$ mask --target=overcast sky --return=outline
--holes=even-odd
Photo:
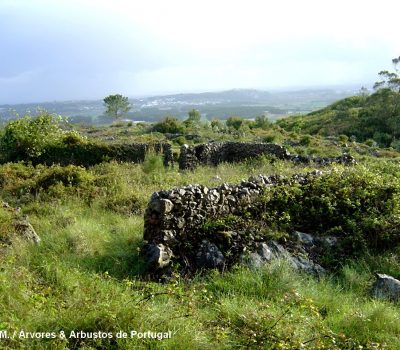
[[[391,68],[391,59],[400,55],[400,37],[398,27],[400,1],[314,0],[248,0],[244,1],[226,0],[158,0],[133,1],[125,0],[0,0],[0,104],[11,103],[80,99],[99,99],[112,93],[134,96],[193,91],[213,91],[235,88],[258,88],[265,89],[346,84],[367,84],[376,80],[378,71]]]

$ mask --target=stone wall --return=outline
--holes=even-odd
[[[215,166],[224,162],[239,162],[262,155],[271,155],[281,159],[302,163],[307,163],[314,162],[321,165],[325,165],[335,162],[347,164],[355,163],[354,158],[348,155],[344,155],[332,158],[326,157],[303,156],[297,155],[292,155],[282,146],[271,143],[257,143],[235,142],[213,142],[194,146],[182,145],[180,150],[179,167],[182,170],[192,170],[201,165],[211,165]]]
[[[36,158],[29,159],[34,164],[58,164],[65,165],[72,164],[76,165],[89,166],[97,164],[107,160],[114,160],[139,163],[143,162],[147,153],[152,151],[163,156],[164,160],[164,166],[172,165],[173,158],[170,144],[165,142],[149,143],[112,144],[107,144],[91,142],[66,145],[57,145],[47,148],[43,154]]]
[[[253,158],[265,154],[272,155],[284,160],[289,156],[289,152],[284,147],[271,143],[257,143],[235,142],[228,141],[230,142],[214,142],[205,144],[201,144],[190,147],[186,145],[181,146],[179,162],[180,169],[193,169],[200,165],[217,165],[223,162],[238,162],[249,158]]]
[[[162,191],[153,193],[144,216],[144,236],[145,244],[142,250],[142,256],[151,271],[156,271],[169,266],[174,259],[189,268],[220,267],[225,264],[227,257],[223,251],[224,242],[229,242],[229,254],[234,255],[238,258],[248,244],[256,243],[262,241],[262,237],[258,237],[259,232],[251,232],[247,231],[239,232],[221,232],[211,237],[205,237],[202,232],[202,226],[211,220],[222,218],[232,215],[240,216],[251,211],[264,192],[271,186],[292,181],[304,184],[312,177],[322,174],[321,170],[303,175],[294,175],[291,179],[279,176],[258,176],[242,182],[238,185],[223,184],[212,189],[201,185],[191,185],[166,191]],[[206,257],[213,256],[211,260]]]

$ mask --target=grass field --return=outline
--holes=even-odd
[[[400,349],[400,312],[397,304],[371,299],[369,292],[376,270],[400,277],[399,249],[375,256],[367,256],[343,265],[334,273],[319,280],[292,270],[283,260],[255,270],[239,266],[228,272],[213,271],[186,281],[177,275],[166,285],[147,280],[139,256],[143,227],[143,211],[152,192],[193,183],[214,186],[224,182],[235,183],[254,174],[290,174],[308,171],[312,168],[264,158],[233,165],[223,164],[216,168],[201,167],[194,172],[181,173],[176,169],[164,169],[158,156],[150,155],[143,164],[104,163],[85,170],[81,168],[74,169],[80,176],[73,186],[67,182],[46,183],[42,180],[57,167],[32,167],[21,163],[1,165],[2,198],[14,207],[20,206],[42,239],[38,247],[13,237],[12,245],[4,245],[1,251],[0,290],[0,329],[6,330],[9,339],[0,339],[0,348],[11,349],[228,349],[236,348],[295,349]],[[387,167],[393,172],[396,165],[383,160],[374,160],[369,166],[384,172]],[[49,339],[30,339],[23,332],[50,332]],[[172,337],[162,340],[147,338],[169,331]],[[127,332],[127,338],[116,339],[119,331]],[[136,334],[131,338],[131,331],[143,332],[141,339]],[[77,337],[74,333],[81,332],[88,338]],[[59,337],[61,330],[66,337]]]

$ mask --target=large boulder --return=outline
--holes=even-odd
[[[153,243],[149,243],[144,246],[141,251],[141,255],[146,262],[149,268],[156,270],[162,269],[170,264],[173,255],[171,249],[170,249],[162,243],[158,244]]]
[[[276,256],[271,249],[266,243],[258,243],[254,251],[244,252],[241,257],[240,259],[241,263],[242,263],[252,268],[258,268],[262,266],[276,257]]]
[[[220,268],[224,267],[225,263],[225,258],[219,249],[215,244],[210,242],[207,240],[203,240],[196,255],[196,264],[198,268]]]
[[[384,274],[376,274],[376,280],[372,287],[372,294],[375,298],[391,300],[392,301],[396,301],[400,300],[400,281],[396,279],[391,276]]]
[[[295,269],[313,275],[319,276],[325,273],[325,270],[318,264],[313,261],[306,255],[299,255],[290,251],[275,241],[271,241],[267,243],[258,243],[255,250],[243,254],[240,261],[250,267],[260,267],[269,262],[275,259],[281,259],[286,260]],[[305,238],[306,242],[312,241],[312,236],[308,234]]]

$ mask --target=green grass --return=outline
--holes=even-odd
[[[85,170],[88,176],[79,185],[55,184],[47,188],[38,188],[34,195],[30,190],[48,170],[21,165],[4,165],[0,167],[2,181],[1,196],[15,206],[21,205],[23,213],[29,214],[30,221],[42,239],[42,244],[36,247],[18,239],[0,252],[0,330],[40,332],[80,331],[93,332],[143,331],[172,332],[173,337],[162,341],[136,338],[128,339],[0,339],[0,348],[17,349],[258,349],[362,349],[400,349],[400,317],[399,304],[373,300],[368,293],[376,271],[400,277],[399,251],[389,252],[378,257],[366,257],[344,266],[334,274],[318,280],[294,271],[283,262],[279,261],[260,269],[235,268],[228,272],[213,272],[197,276],[192,280],[186,280],[176,275],[167,285],[149,281],[143,274],[143,267],[138,255],[143,233],[143,211],[152,192],[194,183],[215,186],[224,182],[235,183],[252,175],[263,174],[291,174],[313,170],[307,166],[297,166],[291,163],[261,158],[257,160],[236,164],[222,164],[216,168],[200,167],[194,172],[179,172],[177,168],[165,170],[157,159],[150,159],[143,165],[132,164],[104,163]],[[379,160],[366,160],[368,167],[376,172],[383,171],[399,177],[398,163]],[[129,211],[132,203],[126,204],[125,199],[135,196],[136,210]],[[107,206],[110,201],[115,205]]]

